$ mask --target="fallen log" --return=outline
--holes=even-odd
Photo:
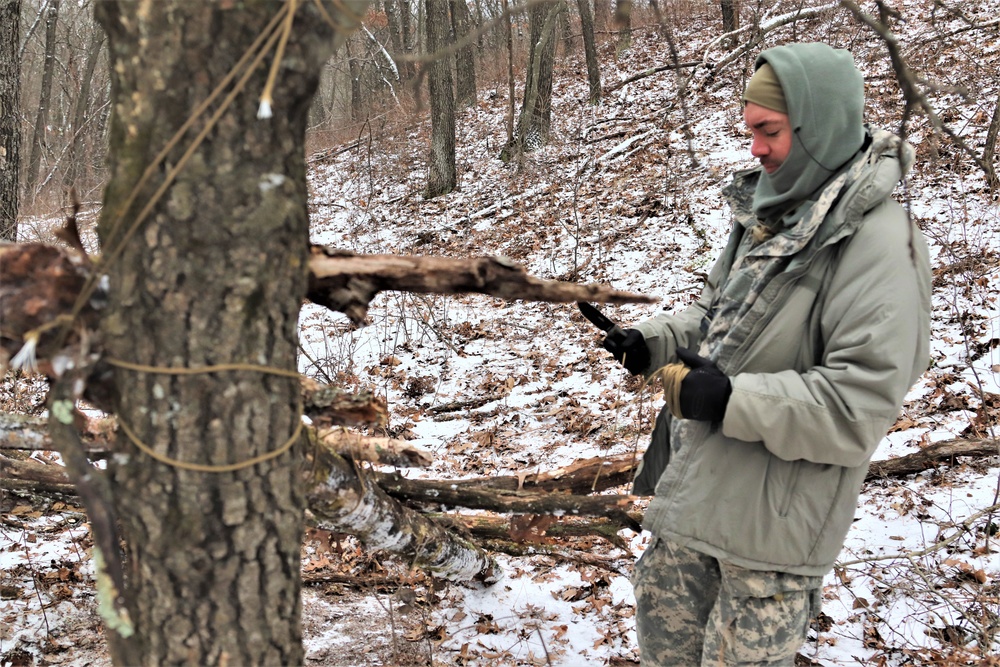
[[[375,476],[379,486],[392,496],[407,501],[443,508],[460,507],[506,513],[545,515],[607,516],[620,521],[624,527],[640,530],[637,522],[628,517],[626,510],[631,507],[637,498],[629,495],[598,495],[594,496],[539,492],[513,491],[475,486],[458,487],[456,483],[436,481],[409,480],[396,473]]]
[[[444,579],[459,581],[476,579],[488,583],[497,582],[502,576],[502,570],[492,557],[467,539],[389,497],[362,469],[351,464],[321,443],[311,449],[312,465],[305,482],[307,503],[315,526],[327,530],[355,535],[367,548],[384,550],[407,557],[414,565]]]
[[[1000,456],[1000,441],[989,439],[952,439],[931,444],[915,452],[897,458],[879,461],[874,461],[870,463],[866,481],[889,477],[900,477],[934,468],[943,463],[954,465],[958,457],[970,457],[979,458],[991,456]]]

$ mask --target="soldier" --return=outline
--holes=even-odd
[[[661,314],[604,341],[604,345],[630,372],[662,379],[666,401],[635,483],[636,494],[654,494],[643,523],[653,536],[634,573],[637,631],[644,666],[791,665],[819,608],[821,583],[842,548],[871,455],[897,415],[906,393],[928,365],[931,277],[926,242],[903,208],[889,196],[911,165],[914,149],[893,134],[863,125],[863,79],[848,52],[820,44],[792,44],[762,51],[743,97],[745,121],[752,134],[751,152],[761,166],[738,173],[724,191],[735,218],[730,238],[698,301],[678,314]]]

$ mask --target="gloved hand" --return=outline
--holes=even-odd
[[[677,348],[677,357],[691,369],[683,378],[680,388],[679,405],[683,418],[703,421],[722,422],[732,390],[731,380],[718,367],[715,363],[685,348]]]
[[[623,364],[626,369],[633,375],[642,374],[648,367],[651,360],[649,350],[641,333],[635,329],[627,329],[621,334],[620,330],[611,332],[603,341],[602,346],[610,352],[618,362]]]

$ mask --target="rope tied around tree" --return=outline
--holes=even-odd
[[[142,441],[132,428],[118,414],[118,421],[124,433],[136,448],[148,456],[161,463],[179,469],[193,472],[212,473],[222,473],[239,471],[276,458],[289,451],[300,438],[303,430],[303,407],[300,401],[296,416],[296,426],[292,434],[282,445],[275,449],[238,462],[227,464],[201,464],[182,461],[158,452]],[[232,363],[212,365],[197,368],[181,367],[160,367],[141,364],[110,358],[104,358],[107,363],[116,367],[137,372],[167,375],[181,376],[241,371],[257,372],[281,377],[300,378],[299,372],[261,365],[245,363]]]

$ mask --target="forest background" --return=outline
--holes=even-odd
[[[1000,649],[1000,558],[997,554],[1000,379],[1000,216],[995,178],[1000,110],[1000,3],[892,2],[799,2],[541,3],[507,9],[506,3],[386,2],[370,6],[323,67],[306,119],[309,237],[314,244],[362,254],[464,258],[501,256],[540,278],[613,287],[654,297],[658,303],[609,306],[604,310],[623,325],[691,302],[730,227],[719,193],[732,171],[753,165],[737,99],[759,50],[779,43],[819,40],[851,50],[865,75],[869,122],[901,133],[917,148],[917,164],[899,193],[931,245],[935,280],[932,362],[876,456],[877,461],[926,459],[902,473],[873,467],[846,550],[824,589],[825,605],[799,661],[817,665],[988,664]],[[616,367],[572,304],[402,290],[375,295],[359,328],[356,320],[310,302],[300,312],[297,370],[316,381],[380,400],[386,419],[355,432],[420,448],[427,465],[403,471],[404,478],[441,483],[435,494],[459,480],[524,480],[586,460],[631,461],[642,451],[661,398]],[[300,548],[305,661],[314,664],[637,664],[629,573],[649,539],[609,504],[589,518],[569,519],[564,509],[514,508],[508,496],[443,504],[397,487],[399,498],[491,553],[501,576],[497,583],[453,583],[329,524],[307,528]],[[106,34],[93,18],[95,3],[0,1],[0,37],[1,239],[66,245],[60,228],[73,211],[87,252],[98,255],[98,219],[105,207],[115,100]],[[45,449],[29,452],[4,446],[0,530],[0,660],[7,665],[111,663],[97,604],[93,542],[79,499],[34,465],[62,471],[63,456]],[[3,378],[1,409],[7,414],[47,416],[45,378],[10,370]],[[95,429],[108,428],[103,412],[79,403]],[[615,477],[599,491],[616,499],[629,488]],[[626,508],[634,522],[646,500],[630,499]],[[259,88],[245,94],[256,116]],[[388,474],[395,466],[355,463]],[[91,455],[102,468],[108,450]]]

